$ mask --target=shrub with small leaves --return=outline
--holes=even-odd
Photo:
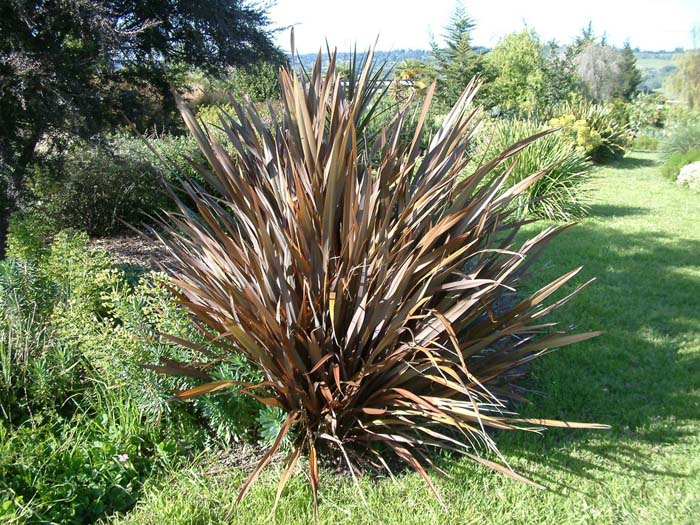
[[[105,143],[97,144],[79,141],[70,144],[65,151],[46,159],[41,165],[37,165],[30,185],[37,202],[37,208],[60,228],[74,228],[86,231],[92,235],[113,233],[126,228],[124,222],[138,224],[147,218],[144,213],[162,208],[168,202],[162,178],[146,156],[130,156],[119,150],[121,146],[107,138]]]

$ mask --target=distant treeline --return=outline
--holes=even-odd
[[[678,69],[673,60],[676,55],[683,52],[681,48],[671,51],[662,50],[658,51],[642,50],[635,47],[634,51],[638,66],[642,73],[642,81],[640,85],[640,90],[646,92],[660,89],[663,85],[665,79],[669,74]],[[377,63],[386,63],[389,68],[404,60],[415,60],[430,63],[435,61],[432,51],[424,49],[397,49],[388,51],[376,51]],[[315,52],[297,55],[306,70],[312,67],[317,55]],[[337,57],[340,63],[346,63],[351,60],[352,52],[338,52]],[[490,48],[477,46],[473,48],[477,53],[485,54],[489,52]],[[324,66],[327,62],[327,54],[324,50]]]

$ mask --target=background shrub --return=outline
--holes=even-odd
[[[675,181],[682,167],[692,162],[700,160],[700,113],[675,109],[670,118],[666,133],[660,142],[659,147],[664,164],[661,171],[664,176]]]
[[[692,149],[683,153],[674,153],[668,157],[661,170],[662,174],[667,178],[673,181],[675,181],[683,167],[693,162],[700,161],[700,149]]]
[[[9,219],[6,255],[9,259],[36,261],[43,258],[48,252],[48,247],[51,239],[56,230],[56,226],[53,221],[37,209],[29,209],[13,214]]]
[[[104,143],[94,144],[83,141],[77,141],[70,144],[64,154],[47,159],[47,163],[36,167],[31,187],[37,199],[37,207],[60,228],[82,228],[92,235],[103,235],[125,229],[122,221],[139,224],[145,217],[142,212],[157,210],[167,204],[166,194],[160,175],[146,156],[130,150],[124,141],[115,143],[106,138]]]
[[[638,130],[647,127],[657,128],[662,128],[666,121],[668,109],[665,98],[660,93],[641,93],[634,99],[630,105],[630,124],[633,130]]]
[[[619,115],[615,115],[611,106],[580,101],[576,103],[564,103],[555,110],[560,115],[553,118],[549,122],[552,127],[561,127],[566,135],[577,144],[577,148],[589,156],[593,162],[602,163],[622,157],[631,141],[631,135],[629,127],[619,121]]]
[[[690,122],[686,122],[675,125],[669,127],[660,147],[662,157],[667,159],[674,155],[678,154],[682,155],[694,150],[700,149],[700,123]]]
[[[654,134],[648,130],[643,130],[634,137],[633,146],[635,149],[647,151],[656,151],[658,147],[659,141],[657,134]]]

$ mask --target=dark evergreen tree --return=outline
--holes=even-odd
[[[642,80],[642,76],[641,72],[637,66],[637,62],[636,57],[628,41],[626,41],[622,51],[622,57],[620,83],[619,90],[616,95],[628,101],[635,97]]]
[[[34,157],[37,145],[58,137],[87,136],[129,120],[144,128],[164,119],[163,113],[154,115],[154,109],[167,110],[172,100],[169,94],[167,70],[174,65],[195,66],[215,75],[232,65],[245,65],[261,60],[283,61],[283,55],[272,43],[267,14],[263,8],[242,0],[12,0],[3,0],[0,4],[0,176],[6,191],[4,208],[0,212],[0,250],[2,245],[3,221],[20,197],[27,167]]]
[[[472,77],[479,76],[488,81],[490,76],[487,72],[484,56],[474,50],[471,44],[471,33],[476,25],[474,20],[468,16],[464,8],[460,3],[455,10],[443,36],[445,43],[445,47],[439,47],[437,43],[433,41],[432,46],[433,55],[437,62],[438,76],[438,96],[439,100],[449,106],[455,103]]]

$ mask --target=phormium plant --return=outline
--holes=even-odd
[[[553,302],[546,300],[580,271],[576,268],[528,297],[514,300],[522,276],[552,239],[569,226],[550,227],[518,246],[513,239],[523,223],[513,218],[511,203],[546,174],[538,172],[505,189],[510,170],[493,171],[547,131],[520,141],[465,176],[469,147],[478,124],[472,102],[478,86],[471,83],[424,150],[420,148],[424,122],[435,88],[430,89],[411,141],[399,140],[408,115],[403,107],[374,140],[359,136],[360,125],[377,89],[370,51],[359,74],[341,82],[333,54],[323,74],[320,55],[310,75],[281,70],[281,113],[271,127],[264,125],[251,104],[233,104],[235,114],[222,116],[221,127],[235,152],[235,160],[182,104],[182,115],[211,167],[198,168],[214,190],[209,193],[192,181],[182,183],[196,210],[179,201],[179,211],[164,215],[159,236],[178,261],[173,266],[179,301],[215,347],[202,349],[202,362],[154,365],[160,372],[204,378],[202,385],[177,394],[181,400],[235,386],[286,415],[275,440],[239,492],[240,501],[292,429],[296,430],[274,505],[303,453],[308,454],[310,482],[316,510],[320,455],[347,465],[353,475],[358,465],[388,466],[391,454],[417,470],[440,499],[427,473],[430,448],[455,450],[491,468],[527,482],[507,467],[479,456],[480,449],[498,450],[488,429],[540,430],[542,426],[603,428],[599,425],[519,418],[512,411],[512,400],[522,399],[512,385],[528,363],[555,348],[591,338],[599,333],[568,334],[542,319],[574,294]],[[208,370],[217,363],[241,354],[259,369],[265,380],[254,385],[225,380],[207,381]]]

